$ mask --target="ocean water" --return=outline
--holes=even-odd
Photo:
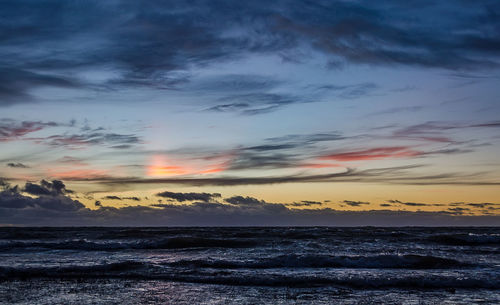
[[[327,228],[323,227],[281,228],[0,228],[0,304],[287,304],[500,304],[500,228]]]

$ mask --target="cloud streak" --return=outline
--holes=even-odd
[[[20,122],[10,119],[0,119],[0,142],[5,142],[10,141],[17,140],[26,135],[32,133],[36,132],[48,127],[56,127],[61,125],[55,122],[29,121],[24,121]]]
[[[196,193],[192,192],[188,193],[179,193],[173,192],[166,191],[158,193],[157,192],[156,196],[165,198],[172,199],[178,202],[191,201],[197,201],[208,202],[214,200],[221,197],[221,194],[217,193]]]
[[[327,160],[342,161],[346,162],[355,161],[376,160],[380,159],[405,158],[418,156],[423,153],[415,150],[414,150],[409,147],[399,146],[392,147],[380,147],[362,150],[358,150],[345,152],[335,153],[322,156],[319,157],[320,160]]]

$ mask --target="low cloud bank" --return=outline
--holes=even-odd
[[[100,205],[94,211],[86,207],[80,202],[72,199],[62,191],[64,184],[44,181],[41,185],[31,184],[28,190],[39,190],[44,188],[53,192],[39,192],[39,197],[32,197],[24,190],[6,185],[0,193],[0,225],[38,226],[418,226],[497,226],[500,222],[500,216],[466,216],[454,214],[450,212],[418,212],[381,210],[359,211],[341,211],[328,208],[314,209],[294,209],[284,204],[270,203],[250,197],[237,196],[224,199],[225,203],[217,202],[195,202],[188,204],[157,204],[153,206],[130,206],[117,208]]]

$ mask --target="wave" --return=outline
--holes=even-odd
[[[441,234],[428,237],[427,240],[437,243],[448,245],[468,246],[481,245],[500,245],[500,234],[447,234]]]
[[[418,275],[403,273],[398,275],[382,276],[351,275],[342,277],[342,275],[321,276],[313,275],[259,274],[243,274],[228,272],[204,273],[197,270],[178,272],[174,272],[169,269],[165,270],[157,265],[136,261],[126,261],[122,262],[88,266],[79,266],[27,268],[0,267],[0,280],[43,278],[92,280],[97,278],[112,279],[159,280],[181,282],[230,285],[237,286],[283,286],[292,287],[337,286],[358,289],[370,288],[375,289],[395,288],[430,289],[464,288],[469,289],[497,289],[500,284],[498,275],[484,275],[476,278],[439,275]]]
[[[108,276],[112,277],[117,272],[127,272],[146,267],[147,263],[136,261],[124,261],[114,263],[94,265],[69,266],[53,267],[30,267],[26,268],[6,267],[0,267],[0,278],[17,278],[52,277],[62,278],[83,277],[81,278],[90,277],[104,277]]]
[[[254,261],[202,260],[182,260],[168,264],[174,266],[178,266],[200,268],[210,268],[237,269],[242,268],[253,269],[276,268],[352,268],[375,269],[444,269],[464,267],[470,267],[471,265],[457,260],[432,256],[412,255],[388,255],[366,256],[338,256],[316,255],[283,255]]]
[[[177,237],[158,240],[141,241],[131,242],[96,242],[84,240],[70,240],[55,242],[11,242],[0,244],[0,250],[31,249],[71,250],[96,251],[107,251],[131,249],[172,249],[195,248],[240,248],[253,247],[257,245],[257,241],[251,240],[221,239],[213,238]]]

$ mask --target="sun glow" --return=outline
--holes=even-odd
[[[146,169],[147,176],[152,177],[160,177],[181,175],[196,174],[208,174],[220,172],[224,171],[226,168],[226,162],[219,163],[213,164],[195,164],[198,162],[190,162],[190,164],[187,164],[186,160],[176,160],[168,158],[164,155],[154,155]]]

